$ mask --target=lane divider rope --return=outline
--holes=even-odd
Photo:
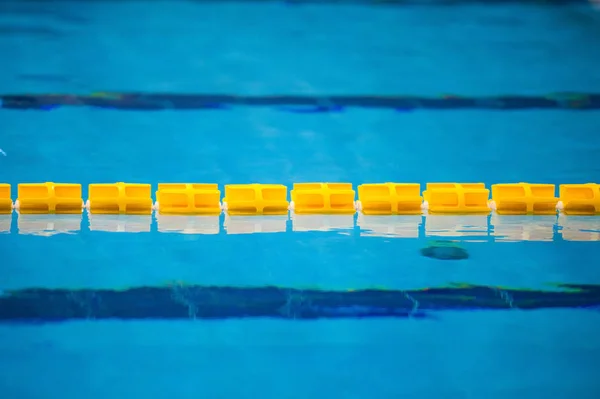
[[[288,187],[281,184],[226,184],[223,198],[217,184],[197,183],[160,183],[153,199],[151,185],[135,183],[90,184],[88,188],[88,200],[84,202],[81,184],[47,182],[18,184],[16,201],[12,201],[10,184],[0,184],[0,213],[10,213],[14,210],[21,213],[46,214],[59,214],[80,213],[85,210],[92,214],[117,214],[148,215],[153,212],[176,215],[211,215],[223,213],[235,216],[301,214],[348,214],[361,213],[367,215],[454,214],[488,214],[492,212],[501,215],[554,215],[558,212],[570,215],[600,215],[600,183],[560,184],[558,195],[554,184],[511,183],[507,184],[493,184],[489,190],[484,183],[427,183],[423,192],[419,183],[386,183],[360,184],[355,191],[351,183],[294,183],[288,199]]]

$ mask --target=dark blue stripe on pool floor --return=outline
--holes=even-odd
[[[286,112],[299,113],[315,113],[338,112],[353,108],[387,109],[405,112],[417,110],[463,110],[467,109],[504,110],[542,110],[546,109],[579,110],[600,110],[600,93],[554,93],[536,96],[514,95],[502,95],[478,97],[447,95],[432,97],[399,95],[395,96],[371,95],[321,95],[317,96],[287,95],[252,96],[215,94],[119,93],[97,93],[89,95],[54,94],[48,95],[23,94],[19,95],[0,95],[0,107],[6,109],[39,110],[49,111],[61,107],[90,107],[123,110],[149,111],[172,110],[224,110],[237,107],[269,107]]]
[[[529,290],[460,284],[416,290],[385,290],[379,289],[336,291],[309,289],[311,290],[270,286],[263,287],[205,286],[175,284],[170,286],[156,287],[138,287],[121,290],[107,289],[54,289],[34,288],[0,292],[0,323],[56,322],[83,319],[215,319],[266,317],[292,319],[393,317],[398,318],[432,318],[431,312],[454,311],[568,308],[597,308],[600,304],[600,285],[556,285],[554,290]]]
[[[221,3],[225,2],[234,3],[270,3],[299,4],[350,5],[356,4],[380,6],[395,6],[426,5],[439,6],[446,5],[450,6],[464,4],[500,5],[511,4],[553,5],[585,4],[589,0],[181,0],[190,3]],[[118,3],[137,2],[141,0],[88,0],[88,2],[97,3]],[[55,0],[20,0],[16,1],[8,1],[8,3],[48,3],[55,2]]]

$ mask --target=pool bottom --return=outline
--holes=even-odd
[[[315,320],[298,323],[272,319],[192,321],[84,321],[43,325],[0,325],[0,348],[4,361],[0,363],[0,389],[6,398],[103,398],[107,397],[250,398],[311,398],[334,397],[357,398],[498,398],[515,397],[569,399],[574,397],[588,399],[596,398],[600,387],[596,373],[600,349],[594,344],[600,321],[599,314],[581,310],[556,309],[530,312],[447,312],[442,323],[429,320],[374,319],[367,322],[356,320]]]

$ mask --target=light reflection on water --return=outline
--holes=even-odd
[[[462,241],[493,241],[497,242],[566,240],[571,241],[600,241],[600,218],[592,216],[546,216],[454,215],[450,216],[440,215],[367,216],[362,214],[354,215],[317,215],[265,216],[184,216],[157,215],[151,216],[109,215],[30,215],[21,214],[17,215],[0,215],[0,233],[10,233],[43,236],[52,236],[58,234],[74,234],[84,231],[91,231],[131,233],[151,232],[185,234],[238,234],[299,233],[315,231],[349,235],[356,234],[363,237],[410,238],[431,238],[458,239]]]

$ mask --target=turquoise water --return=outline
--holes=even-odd
[[[198,93],[222,93],[242,95],[305,94],[434,96],[446,93],[468,96],[539,95],[563,91],[599,93],[600,17],[585,5],[485,5],[467,2],[448,6],[291,5],[280,2],[208,3],[162,2],[18,3],[3,2],[0,7],[0,53],[6,55],[1,66],[0,94],[84,94],[96,91]],[[0,323],[0,390],[5,398],[155,397],[264,398],[501,398],[596,398],[599,392],[600,316],[596,310],[566,309],[524,311],[515,309],[470,312],[438,311],[429,319],[282,320],[264,319],[107,321],[99,320],[41,324]],[[390,181],[452,181],[569,183],[600,182],[600,114],[596,111],[550,110],[502,111],[458,110],[398,112],[378,109],[354,109],[339,113],[288,113],[273,107],[148,112],[64,106],[50,111],[0,109],[0,181],[13,184],[46,181],[76,182],[86,184],[119,181],[151,183],[168,182],[261,183],[343,181],[357,184]],[[272,228],[273,234],[238,234],[232,220],[208,220],[210,234],[163,234],[160,219],[121,219],[139,233],[98,231],[88,219],[49,219],[70,225],[71,234],[39,235],[39,220],[14,216],[0,220],[8,233],[0,235],[0,290],[36,287],[120,289],[180,281],[190,284],[237,286],[274,286],[347,290],[378,287],[404,290],[464,283],[530,289],[549,289],[551,283],[600,284],[598,257],[600,224],[596,219],[518,218],[413,218],[378,221],[355,218],[327,219],[316,223],[340,228],[301,232],[302,220],[289,220]],[[422,257],[419,252],[429,239],[449,236],[460,241],[470,254],[468,261],[448,262]]]

